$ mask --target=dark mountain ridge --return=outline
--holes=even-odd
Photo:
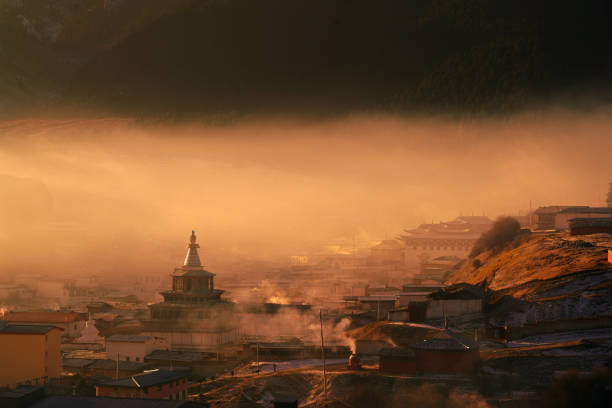
[[[143,12],[147,6],[139,0],[124,0],[110,14],[89,11],[58,34],[56,46],[80,51],[90,43],[95,45],[88,62],[68,82],[61,101],[97,109],[125,113],[163,113],[194,114],[225,111],[262,112],[433,111],[480,113],[509,112],[529,106],[554,102],[561,95],[594,97],[595,103],[607,103],[612,77],[612,54],[607,40],[612,37],[612,3],[605,0],[592,0],[587,2],[504,0],[462,2],[457,0],[416,1],[384,0],[374,2],[363,0],[234,0],[183,1],[170,8],[156,2],[152,12]],[[108,33],[108,39],[100,38],[99,32]]]

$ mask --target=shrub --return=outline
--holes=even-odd
[[[491,250],[498,251],[504,248],[509,243],[513,241],[520,233],[520,225],[518,221],[511,217],[500,217],[495,222],[490,230],[482,234],[479,239],[475,242],[474,246],[469,256],[473,258],[485,251]]]

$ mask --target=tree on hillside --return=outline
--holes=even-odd
[[[486,251],[491,250],[498,251],[503,249],[506,245],[514,240],[520,233],[520,225],[518,221],[511,217],[500,217],[495,222],[490,230],[482,234],[479,239],[475,242],[474,246],[469,256],[473,258]]]

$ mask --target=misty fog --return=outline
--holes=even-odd
[[[355,237],[364,241],[396,237],[405,228],[415,228],[419,223],[452,219],[458,215],[483,214],[490,216],[524,213],[531,207],[557,204],[602,205],[612,170],[612,119],[607,113],[578,115],[565,112],[472,122],[426,119],[401,119],[390,116],[357,116],[326,121],[248,120],[229,125],[160,125],[122,119],[0,121],[0,279],[23,271],[58,275],[91,274],[166,273],[184,257],[184,245],[192,228],[197,230],[203,263],[216,273],[231,272],[233,263],[255,261],[287,262],[289,255],[320,253],[326,245],[348,243]]]

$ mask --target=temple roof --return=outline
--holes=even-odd
[[[462,216],[448,222],[443,222],[436,224],[421,224],[417,229],[409,230],[404,230],[407,234],[400,237],[404,241],[416,238],[417,239],[477,239],[484,232],[491,228],[492,222],[487,216]]]
[[[174,271],[173,276],[198,277],[212,277],[217,275],[213,273],[208,271],[207,271],[200,267],[199,269],[194,269],[181,267],[177,267]]]

